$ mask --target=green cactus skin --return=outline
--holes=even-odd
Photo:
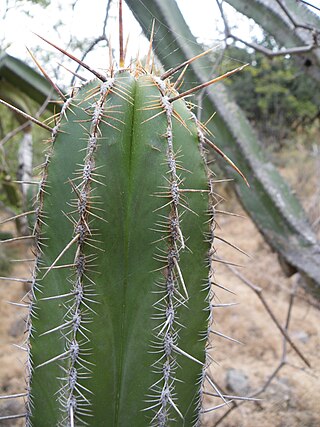
[[[170,103],[169,96],[176,93],[168,81],[163,81],[143,71],[121,72],[103,82],[95,80],[85,84],[64,104],[58,123],[53,132],[50,151],[44,165],[38,200],[38,214],[34,229],[36,264],[33,280],[31,309],[28,324],[28,378],[27,427],[70,426],[186,426],[199,425],[206,366],[209,362],[206,349],[212,313],[210,285],[213,273],[211,262],[213,256],[214,218],[212,178],[204,159],[203,134],[201,127],[183,99]]]

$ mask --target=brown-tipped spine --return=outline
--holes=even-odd
[[[6,102],[0,99],[0,104],[3,104],[14,112],[20,115],[30,121],[47,130],[50,132],[54,131],[52,130],[54,129],[38,120],[21,110]]]
[[[53,88],[61,99],[64,101],[66,100],[66,96],[64,95],[58,87],[52,80],[40,64],[31,51],[27,48],[26,48],[32,59],[35,63],[43,75]]]
[[[82,61],[58,46],[39,35],[35,33],[34,34],[47,43],[74,61],[86,69],[94,75],[99,79],[104,82],[108,79],[107,78],[98,72]]]
[[[198,92],[199,90],[203,89],[228,77],[235,73],[240,71],[244,69],[248,64],[244,64],[244,65],[228,72],[209,81],[190,89],[176,96],[169,99],[170,102],[173,102],[177,100],[193,94],[194,93]]]

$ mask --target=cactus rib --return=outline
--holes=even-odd
[[[177,168],[175,156],[173,148],[173,140],[172,121],[173,109],[168,100],[165,86],[159,80],[154,79],[156,84],[159,88],[160,94],[160,104],[162,109],[159,113],[165,112],[167,123],[166,135],[167,145],[167,162],[169,171],[168,188],[164,193],[169,198],[169,202],[164,205],[165,208],[169,203],[171,208],[167,221],[167,225],[169,233],[166,229],[164,238],[168,241],[167,255],[158,255],[163,258],[166,265],[165,282],[161,285],[165,294],[156,304],[155,307],[160,313],[160,319],[161,323],[156,327],[156,330],[160,328],[159,332],[154,335],[159,342],[158,345],[163,352],[155,364],[162,378],[150,387],[151,394],[154,394],[153,398],[156,402],[148,409],[159,407],[151,422],[154,425],[163,427],[168,425],[170,417],[170,407],[183,419],[183,417],[175,401],[176,361],[174,354],[178,339],[177,324],[177,310],[178,306],[185,303],[188,298],[188,293],[184,283],[179,265],[179,251],[184,248],[184,239],[180,226],[179,213],[178,209],[180,197],[179,186],[179,178],[177,174]],[[176,272],[178,272],[184,295],[177,290]]]
[[[90,374],[90,370],[80,358],[81,350],[81,339],[85,344],[90,341],[87,335],[87,328],[83,325],[90,322],[90,316],[88,312],[89,306],[85,303],[86,295],[84,282],[88,261],[84,251],[84,246],[88,237],[93,234],[90,228],[90,216],[92,213],[89,208],[90,200],[93,197],[91,187],[93,181],[98,182],[94,179],[95,163],[95,154],[98,144],[99,125],[103,116],[104,105],[108,94],[114,85],[114,79],[112,78],[101,84],[99,98],[96,102],[94,108],[91,121],[91,125],[86,156],[84,160],[81,182],[77,187],[77,200],[76,202],[79,218],[75,226],[74,234],[77,239],[77,246],[75,258],[76,276],[74,286],[74,290],[75,300],[71,308],[71,312],[67,313],[67,317],[72,317],[69,321],[72,325],[71,336],[67,341],[67,346],[69,347],[71,358],[69,366],[66,372],[65,384],[66,391],[62,388],[60,398],[62,402],[62,406],[67,408],[68,418],[68,424],[73,425],[77,412],[83,412],[90,403],[86,394],[91,392],[78,382],[78,376],[82,374],[83,377]],[[78,351],[72,351],[73,348]]]
[[[46,192],[45,188],[47,184],[48,170],[54,142],[57,135],[57,124],[51,133],[51,146],[46,155],[42,170],[42,174],[37,195],[37,208],[35,209],[36,219],[32,234],[35,236],[33,252],[35,256],[34,269],[31,281],[31,290],[28,294],[29,300],[29,312],[26,322],[27,340],[26,338],[27,351],[26,374],[26,379],[27,383],[26,388],[27,392],[26,409],[26,427],[31,427],[31,422],[30,420],[33,404],[30,385],[33,371],[33,365],[30,342],[34,333],[32,319],[36,317],[35,303],[37,298],[36,294],[39,289],[39,285],[37,282],[37,273],[39,270],[41,265],[42,243],[42,225],[45,224],[44,217],[44,196]],[[60,121],[71,102],[71,97],[63,105],[60,116]]]

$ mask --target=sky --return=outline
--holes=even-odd
[[[29,11],[32,18],[24,13],[23,8],[12,7],[7,13],[5,18],[1,23],[0,37],[10,42],[10,46],[7,50],[8,53],[31,63],[26,47],[32,51],[39,45],[46,51],[51,52],[55,50],[43,42],[33,34],[37,33],[67,50],[70,35],[74,35],[80,40],[86,39],[91,40],[101,34],[105,15],[107,0],[90,0],[90,9],[88,9],[88,0],[77,0],[73,12],[70,5],[74,0],[57,0],[50,3],[48,7],[44,9],[37,5],[29,5]],[[214,39],[218,36],[216,29],[218,13],[214,0],[197,0],[196,7],[194,0],[177,0],[185,16],[188,24],[192,26],[192,31],[200,41],[212,44]],[[141,29],[126,5],[124,5],[124,28],[125,34],[129,34],[129,57],[135,57],[138,51],[143,55],[147,52],[148,42],[141,33]],[[110,12],[110,18],[108,22],[107,37],[110,33],[113,47],[118,48],[118,32],[118,22],[116,18],[118,13],[116,0]],[[101,49],[85,58],[93,68],[100,69],[108,68],[108,53]],[[0,0],[0,20],[6,4],[15,6],[16,0]],[[55,51],[54,57],[57,62],[66,63],[65,57]],[[56,32],[54,25],[60,20],[65,23]],[[82,51],[71,52],[81,58]],[[63,71],[59,70],[59,78],[64,79]],[[58,4],[64,4],[63,9],[59,10]],[[82,75],[87,76],[86,71]],[[55,63],[53,67],[57,68]]]
[[[60,11],[56,7],[59,1],[52,2],[46,9],[36,6],[29,5],[30,13],[35,17],[31,20],[23,11],[18,8],[14,8],[8,12],[5,20],[1,24],[1,36],[12,42],[9,53],[14,54],[20,57],[25,54],[25,46],[31,47],[39,42],[32,33],[34,32],[39,33],[53,41],[59,41],[57,35],[53,28],[55,23],[60,19],[66,23],[65,28],[60,30],[61,37],[60,42],[68,39],[69,34],[75,34],[79,39],[88,37],[91,38],[100,34],[103,25],[103,21],[107,1],[95,0],[90,0],[90,8],[88,12],[88,0],[78,0],[73,13],[66,7]],[[177,2],[186,15],[186,19],[193,25],[197,36],[204,40],[210,40],[214,35],[214,27],[212,24],[216,19],[217,13],[214,0],[197,0],[197,8],[193,0],[181,0]],[[126,28],[137,48],[137,39],[140,38],[141,48],[145,48],[147,45],[140,36],[141,30],[139,26],[135,21],[127,7],[125,5],[124,21]],[[114,33],[117,29],[115,20],[110,20],[111,27],[110,32]],[[3,11],[7,0],[0,0],[0,11]],[[116,16],[117,15],[116,3],[111,12],[111,15]],[[70,4],[71,0],[65,0],[64,4]],[[8,2],[14,4],[13,0]]]

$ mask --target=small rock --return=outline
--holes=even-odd
[[[266,392],[270,398],[278,408],[287,409],[292,402],[292,395],[290,383],[287,378],[275,378],[271,384],[268,388]]]
[[[8,399],[10,400],[4,400],[2,404],[1,402],[0,409],[0,414],[3,416],[10,416],[24,413],[25,412],[25,408],[23,402],[23,400],[19,399],[12,399],[14,400]],[[5,421],[0,421],[0,426],[7,427],[13,427],[17,425],[17,420],[7,420]]]
[[[309,341],[310,337],[309,334],[302,330],[297,330],[299,331],[293,331],[291,334],[291,335],[294,339],[298,339],[300,341],[304,344],[305,344]]]
[[[248,396],[250,392],[251,388],[249,383],[249,379],[248,377],[243,371],[236,369],[232,368],[227,370],[226,379],[226,387],[232,392],[240,396]]]
[[[11,324],[9,331],[8,330],[9,335],[15,338],[19,337],[20,336],[24,333],[26,327],[26,323],[24,319],[23,318],[19,318]]]

